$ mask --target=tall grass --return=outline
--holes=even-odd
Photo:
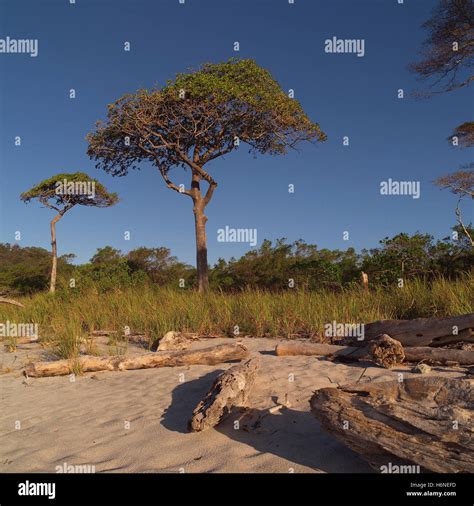
[[[59,292],[54,295],[44,293],[21,299],[26,308],[0,305],[0,323],[6,321],[39,324],[40,340],[53,347],[57,355],[64,357],[77,357],[80,345],[91,330],[118,330],[120,335],[127,326],[133,332],[145,332],[153,340],[170,330],[196,332],[201,335],[273,337],[308,336],[322,335],[324,324],[333,321],[344,323],[367,323],[379,319],[453,316],[473,312],[474,290],[473,275],[454,281],[439,279],[429,284],[416,280],[406,282],[404,288],[376,289],[367,294],[356,288],[348,289],[338,293],[326,291],[310,292],[286,290],[278,293],[252,290],[231,294],[213,292],[203,295],[194,292],[146,285],[103,292],[93,287],[84,292]]]

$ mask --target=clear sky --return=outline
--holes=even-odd
[[[292,6],[285,0],[186,0],[183,6],[176,0],[77,0],[74,6],[67,0],[0,0],[0,37],[38,39],[38,57],[21,54],[0,54],[0,163],[1,189],[0,241],[14,243],[16,230],[21,232],[20,245],[50,248],[49,223],[53,213],[36,203],[24,204],[18,198],[21,192],[55,173],[83,171],[101,180],[110,190],[118,192],[122,202],[110,209],[74,208],[58,225],[58,254],[75,253],[78,261],[87,261],[98,247],[109,245],[125,251],[140,246],[167,246],[183,261],[195,264],[194,223],[191,200],[166,188],[157,171],[150,164],[119,179],[96,169],[87,156],[85,136],[106,113],[107,104],[141,87],[161,86],[176,73],[206,62],[220,62],[232,57],[253,58],[272,73],[284,90],[292,89],[309,116],[328,134],[328,141],[316,145],[302,144],[298,152],[278,157],[249,155],[245,147],[206,166],[220,185],[207,209],[209,261],[241,255],[251,248],[248,244],[217,242],[217,228],[257,228],[259,245],[264,238],[300,239],[327,248],[374,247],[381,238],[403,232],[425,231],[439,238],[446,236],[455,222],[455,197],[431,184],[433,179],[470,161],[468,150],[450,146],[446,139],[454,127],[472,118],[472,90],[464,89],[421,101],[410,98],[410,93],[420,85],[406,67],[416,59],[425,35],[420,26],[438,2],[427,0],[363,0],[296,0]],[[421,197],[380,195],[380,182],[388,179],[421,182]],[[325,40],[334,37],[345,39],[364,39],[365,55],[325,53]],[[178,168],[171,173],[175,182],[188,184],[189,174]],[[125,41],[131,42],[131,51],[123,51]],[[405,93],[405,99],[396,98],[400,87]],[[76,90],[76,99],[69,99],[69,89]],[[124,240],[124,231],[131,231],[131,240]],[[15,136],[21,136],[21,146],[15,146]],[[349,136],[349,146],[343,146],[343,136]],[[295,193],[288,193],[288,184],[294,184]],[[240,52],[234,52],[235,41],[240,43]],[[343,240],[343,231],[349,231],[349,240]]]

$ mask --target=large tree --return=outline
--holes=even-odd
[[[97,162],[96,167],[118,176],[126,175],[131,168],[138,168],[141,162],[149,161],[157,168],[168,188],[192,199],[195,220],[196,252],[199,292],[208,289],[208,271],[205,208],[209,203],[218,184],[205,167],[209,162],[234,150],[242,143],[247,144],[252,152],[282,154],[302,141],[323,141],[325,137],[318,124],[310,121],[297,100],[290,98],[280,87],[268,71],[258,66],[254,60],[232,60],[224,63],[204,64],[199,70],[179,74],[162,89],[140,90],[133,94],[127,94],[109,106],[106,123],[98,122],[95,131],[88,135],[88,155]],[[172,167],[181,167],[190,172],[190,187],[179,186],[169,178]]]
[[[52,252],[52,264],[50,280],[50,292],[55,292],[57,272],[57,257],[56,224],[62,217],[65,213],[77,205],[99,207],[108,207],[114,205],[118,200],[117,194],[108,192],[104,186],[96,180],[91,178],[85,173],[78,172],[76,173],[61,173],[43,181],[29,190],[20,195],[21,200],[27,203],[34,199],[36,199],[46,207],[51,209],[57,212],[50,224]]]

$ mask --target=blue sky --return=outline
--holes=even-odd
[[[455,197],[435,187],[430,181],[470,161],[468,150],[452,147],[446,140],[454,127],[469,119],[472,91],[465,89],[421,101],[410,98],[410,92],[421,86],[405,67],[416,59],[425,35],[420,26],[438,2],[429,0],[407,0],[400,6],[396,0],[296,0],[293,6],[286,0],[186,0],[183,6],[176,0],[77,0],[74,6],[67,0],[0,0],[0,37],[39,39],[39,55],[35,58],[22,54],[0,54],[0,242],[15,242],[14,232],[21,231],[20,245],[50,247],[49,222],[53,213],[36,203],[24,204],[17,198],[21,192],[54,173],[85,171],[119,194],[122,202],[110,209],[74,208],[58,225],[58,254],[75,253],[78,261],[87,261],[98,247],[109,245],[125,251],[141,246],[167,246],[183,261],[195,264],[194,225],[191,200],[166,188],[156,169],[148,165],[119,179],[97,170],[87,156],[85,136],[106,113],[107,104],[142,87],[160,86],[177,73],[205,62],[220,62],[232,57],[250,57],[269,70],[285,91],[291,88],[309,116],[328,134],[328,141],[317,145],[301,144],[299,152],[278,157],[249,155],[245,147],[206,166],[220,185],[207,209],[209,261],[243,255],[250,247],[246,244],[217,243],[217,228],[257,228],[259,241],[287,237],[290,241],[301,238],[322,248],[374,247],[381,238],[401,232],[425,231],[439,238],[447,235],[455,222]],[[421,197],[379,195],[380,182],[388,179],[421,182]],[[365,40],[365,55],[324,53],[325,40],[334,36],[344,39],[360,38]],[[188,184],[189,174],[178,168],[171,173],[175,182]],[[123,50],[125,41],[132,43],[130,53]],[[396,98],[400,87],[405,91],[405,99]],[[69,99],[69,89],[76,89],[76,99]],[[21,146],[14,146],[14,136],[21,136]],[[240,52],[233,52],[234,41],[240,42]],[[288,193],[288,184],[295,184],[295,194]],[[124,240],[124,231],[131,231],[131,240]],[[343,146],[342,137],[349,136],[349,146]],[[343,240],[343,231],[349,231],[349,240]]]

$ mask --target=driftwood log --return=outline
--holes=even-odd
[[[90,332],[90,336],[95,337],[106,337],[114,335],[116,335],[119,333],[115,330],[95,330]]]
[[[448,318],[421,318],[410,320],[382,320],[366,324],[364,331],[365,340],[370,340],[375,338],[382,334],[387,334],[391,337],[401,342],[404,347],[415,346],[440,346],[461,341],[465,341],[474,342],[474,313]],[[354,345],[360,345],[364,343],[354,341]]]
[[[218,376],[211,387],[204,400],[200,402],[193,412],[193,416],[189,422],[189,428],[193,431],[202,431],[213,427],[222,421],[230,412],[233,407],[241,407],[245,406],[251,389],[253,385],[260,365],[260,361],[259,357],[255,357],[232,367]]]
[[[315,392],[310,402],[312,412],[326,430],[362,456],[375,468],[380,471],[382,466],[401,462],[419,465],[421,469],[440,473],[447,472],[474,473],[474,435],[472,421],[474,405],[474,381],[431,376],[407,379],[403,382],[393,381],[321,389]]]
[[[319,343],[315,343],[304,341],[287,340],[279,343],[275,349],[276,356],[284,356],[303,355],[310,356],[314,355],[329,356],[336,356],[334,357],[349,355],[356,353],[359,356],[363,356],[358,348],[354,347],[334,345]]]
[[[156,340],[151,347],[152,351],[162,351],[183,350],[188,349],[192,344],[193,340],[198,339],[197,335],[184,333],[173,331],[169,331],[162,337]]]
[[[20,336],[22,337],[14,338],[16,344],[27,344],[34,343],[38,342],[39,337],[37,336]]]
[[[423,361],[431,363],[440,363],[442,364],[454,362],[463,365],[474,365],[474,351],[441,348],[423,347],[410,347],[404,349],[405,355],[405,359],[410,362],[416,362]]]
[[[387,352],[390,349],[385,348],[383,352],[385,356],[383,361],[377,361],[376,356],[377,345],[381,346],[378,340],[374,340],[374,343],[363,348],[323,344],[298,341],[284,341],[278,344],[275,349],[276,355],[281,356],[304,355],[327,356],[337,360],[346,361],[371,360],[385,367],[390,367],[401,362],[400,350],[396,351],[397,355],[393,360],[387,357]],[[407,347],[402,349],[405,356],[405,361],[414,362],[425,361],[435,363],[457,362],[462,365],[470,365],[474,364],[474,351],[435,348],[429,347]]]
[[[99,357],[88,355],[80,356],[75,359],[70,359],[47,362],[30,363],[26,365],[24,372],[26,376],[33,377],[56,376],[71,374],[75,369],[85,372],[108,371],[117,371],[137,369],[165,367],[202,364],[207,365],[212,365],[233,360],[240,360],[248,357],[248,351],[242,344],[225,344],[198,350],[166,352],[152,352],[132,357],[113,356],[109,357]]]
[[[23,308],[25,307],[23,304],[16,301],[12,299],[1,297],[0,298],[0,303],[4,303],[18,306]]]

